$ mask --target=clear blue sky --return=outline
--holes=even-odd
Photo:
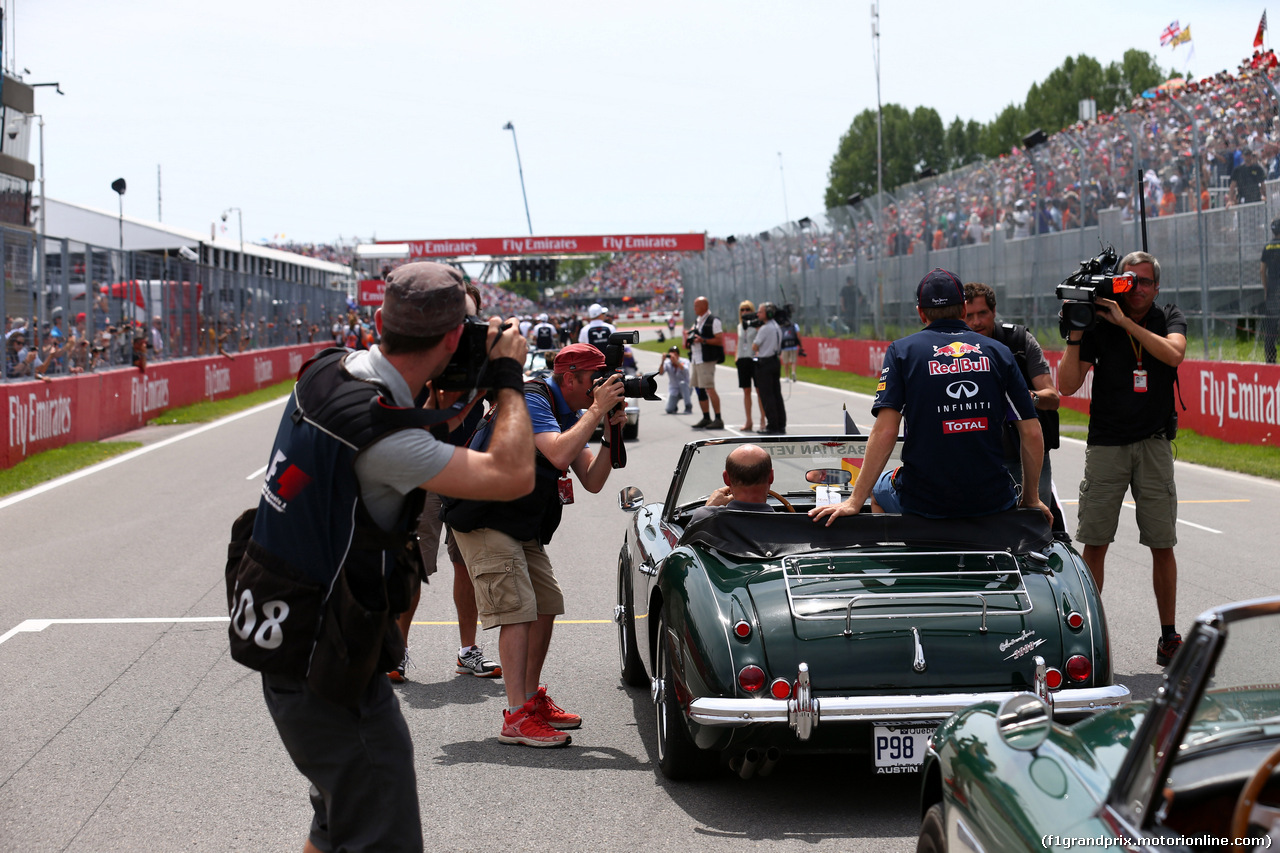
[[[327,2],[136,0],[114,4],[77,0],[6,0],[5,63],[33,82],[60,81],[66,96],[38,89],[37,108],[45,114],[47,192],[55,198],[115,210],[112,179],[127,178],[126,214],[156,218],[156,164],[163,167],[163,220],[203,232],[228,206],[243,208],[246,240],[272,236],[323,242],[339,237],[433,238],[527,234],[509,120],[516,126],[534,230],[540,235],[704,231],[717,234],[752,232],[821,212],[830,160],[853,115],[876,104],[869,2],[581,2]],[[1108,64],[1132,46],[1156,53],[1167,68],[1175,57],[1157,38],[1173,18],[1193,28],[1196,76],[1232,68],[1248,54],[1263,6],[1236,2],[963,2],[882,0],[882,101],[935,107],[943,118],[989,120],[1070,55],[1086,53]]]

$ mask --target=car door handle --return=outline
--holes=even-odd
[[[657,574],[657,568],[655,564],[645,562],[640,565],[638,571],[643,574],[654,576]]]

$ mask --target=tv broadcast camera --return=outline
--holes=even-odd
[[[624,344],[639,343],[639,331],[614,332],[608,339],[605,349],[606,366],[594,375],[594,385],[598,386],[612,376],[621,373],[624,354]],[[624,396],[649,400],[660,400],[656,393],[657,388],[656,373],[633,377],[622,377]],[[627,459],[622,434],[623,424],[608,424],[611,461],[613,469],[625,467]],[[623,404],[619,403],[610,413],[611,415],[623,409]]]
[[[1070,331],[1086,331],[1096,326],[1098,312],[1105,310],[1096,304],[1098,299],[1114,300],[1133,289],[1133,275],[1129,273],[1116,275],[1115,271],[1119,260],[1114,247],[1109,247],[1093,258],[1081,262],[1079,269],[1056,288],[1056,296],[1064,301],[1059,315],[1061,336],[1066,339]]]

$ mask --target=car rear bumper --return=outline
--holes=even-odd
[[[752,699],[705,697],[693,700],[689,707],[690,720],[702,725],[736,727],[760,724],[787,723],[801,740],[807,740],[810,732],[818,723],[941,721],[958,711],[977,703],[990,701],[1001,702],[1019,691],[915,695],[794,697],[786,701],[768,698]],[[1110,685],[1105,687],[1065,689],[1051,693],[1055,716],[1083,716],[1105,709],[1119,707],[1129,703],[1132,695],[1125,685]]]

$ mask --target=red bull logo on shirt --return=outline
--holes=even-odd
[[[934,347],[934,358],[945,355],[955,358],[961,357],[970,353],[981,354],[982,350],[980,345],[957,341],[941,347]]]
[[[986,356],[981,356],[977,359],[965,358],[956,360],[949,363],[936,361],[929,361],[929,375],[934,376],[948,375],[972,372],[990,372],[990,359]],[[954,358],[965,353],[955,353],[947,348],[941,348],[941,352]],[[948,347],[963,346],[970,346],[966,344],[952,344]],[[978,350],[974,346],[970,351]]]

